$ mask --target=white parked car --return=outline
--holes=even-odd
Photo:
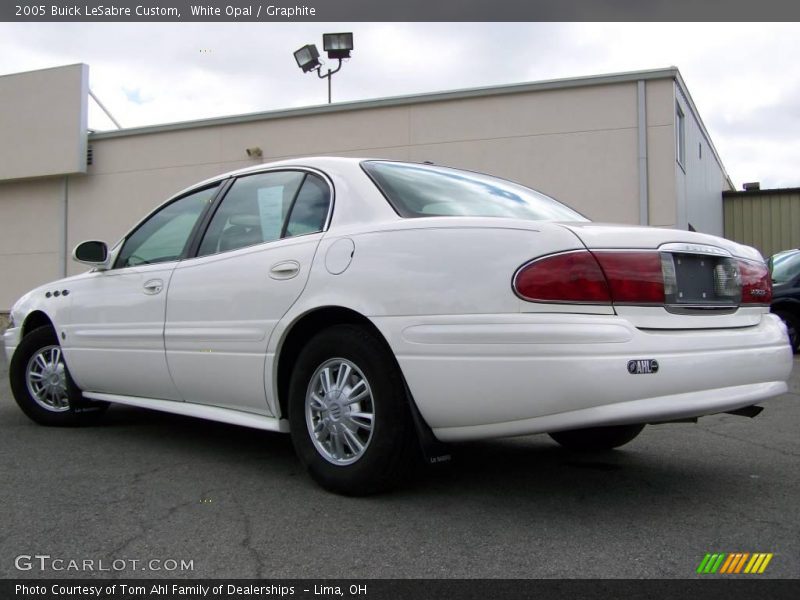
[[[181,192],[144,219],[110,250],[100,241],[78,244],[73,258],[94,267],[88,272],[33,289],[14,305],[5,341],[13,392],[20,407],[33,420],[44,425],[71,425],[92,419],[114,402],[291,434],[298,456],[316,481],[328,489],[349,494],[371,493],[396,483],[422,447],[434,461],[435,443],[546,432],[568,448],[608,449],[631,441],[647,423],[683,420],[720,412],[756,413],[753,404],[785,392],[792,359],[784,325],[769,311],[771,281],[758,251],[714,236],[678,230],[595,224],[551,198],[515,183],[481,174],[424,164],[340,158],[308,158],[265,164],[216,177]]]

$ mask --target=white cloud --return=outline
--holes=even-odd
[[[800,163],[800,112],[796,99],[800,90],[800,24],[616,23],[359,23],[355,24],[189,23],[123,24],[52,23],[0,24],[0,74],[80,62],[89,63],[92,89],[125,127],[325,103],[327,83],[296,68],[291,52],[308,42],[320,45],[323,31],[354,31],[354,56],[333,79],[333,100],[342,101],[678,65],[733,181],[760,180],[763,187],[800,185],[795,166]],[[101,130],[114,127],[97,107],[90,108],[90,125]]]

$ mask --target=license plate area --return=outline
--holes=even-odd
[[[665,284],[665,299],[667,306],[683,311],[690,310],[735,310],[741,299],[741,281],[736,261],[729,257],[702,254],[673,252],[662,252],[662,268]]]

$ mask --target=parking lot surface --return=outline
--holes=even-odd
[[[800,578],[800,361],[796,360],[789,394],[764,404],[766,410],[755,419],[724,415],[702,418],[699,423],[650,426],[630,445],[613,452],[589,455],[566,452],[542,435],[453,446],[453,463],[421,472],[405,489],[370,498],[343,498],[321,490],[301,471],[287,436],[114,405],[99,426],[70,429],[44,428],[29,421],[16,407],[8,387],[7,364],[0,351],[0,578],[76,577],[339,578],[691,578],[707,552],[767,552],[775,554],[763,577]],[[85,566],[89,559],[92,569],[72,569],[69,560]],[[184,560],[192,567],[171,569]],[[51,559],[22,559],[45,554]]]

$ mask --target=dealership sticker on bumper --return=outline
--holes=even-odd
[[[640,374],[654,374],[658,372],[659,365],[656,359],[640,359],[638,360],[629,360],[627,366],[628,372],[633,375]]]

